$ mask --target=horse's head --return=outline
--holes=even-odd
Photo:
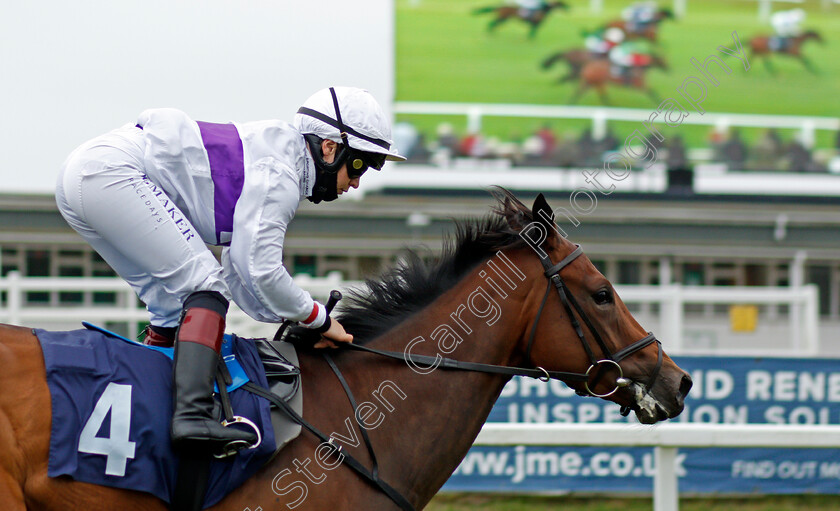
[[[824,40],[820,34],[816,31],[812,30],[808,30],[803,33],[801,37],[803,41],[807,40],[812,39],[824,45]]]
[[[640,422],[648,424],[674,417],[683,410],[685,398],[692,384],[690,376],[665,355],[658,340],[642,328],[619,297],[611,284],[595,267],[579,248],[562,237],[554,220],[554,214],[541,193],[530,211],[510,195],[506,198],[504,211],[510,227],[519,232],[527,247],[517,254],[517,262],[529,279],[530,291],[524,302],[522,316],[527,325],[519,342],[524,363],[550,371],[561,371],[588,375],[581,381],[567,381],[578,393],[606,398],[622,406],[624,413],[634,410]]]

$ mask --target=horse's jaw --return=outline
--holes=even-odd
[[[645,424],[652,424],[677,416],[684,408],[680,405],[676,409],[663,403],[646,390],[644,385],[633,381],[629,389],[634,393],[633,397],[634,403],[631,407],[640,423]]]

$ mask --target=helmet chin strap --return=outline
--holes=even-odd
[[[305,134],[304,137],[306,141],[314,160],[316,171],[316,177],[312,193],[307,199],[316,204],[326,200],[328,202],[337,199],[337,182],[338,172],[347,159],[350,153],[345,146],[341,146],[332,163],[326,162],[323,157],[322,144],[323,139],[313,134]]]
[[[337,125],[342,141],[332,163],[325,162],[322,147],[323,139],[313,134],[305,134],[304,136],[315,161],[316,177],[312,195],[306,198],[317,205],[322,201],[332,201],[337,199],[337,178],[338,172],[348,159],[351,153],[347,130],[343,123],[337,97],[334,88],[330,87],[330,91],[335,109]]]

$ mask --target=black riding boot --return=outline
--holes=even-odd
[[[255,433],[225,427],[213,416],[214,406],[213,389],[227,311],[227,302],[220,294],[213,292],[199,292],[193,294],[185,301],[184,310],[175,345],[175,355],[173,385],[174,397],[174,412],[171,427],[171,440],[176,447],[189,442],[207,442],[214,450],[233,442],[245,442],[252,446],[257,440]]]

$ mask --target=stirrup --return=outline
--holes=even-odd
[[[240,450],[247,449],[255,449],[261,444],[262,438],[259,428],[248,418],[240,416],[234,416],[232,420],[223,420],[221,423],[223,427],[228,427],[234,424],[244,424],[253,429],[257,437],[256,443],[250,444],[243,440],[236,440],[229,442],[222,447],[220,452],[212,454],[216,459],[225,459],[236,455]]]

